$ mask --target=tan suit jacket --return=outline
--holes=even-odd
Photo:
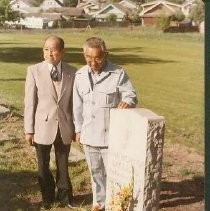
[[[72,90],[76,68],[67,64],[62,62],[62,71],[61,92],[59,97],[58,97],[52,80],[50,76],[50,72],[47,63],[45,61],[28,67],[27,72],[25,87],[25,97],[24,101],[25,105],[24,116],[24,123],[25,133],[34,133],[34,140],[36,143],[48,145],[53,143],[56,137],[58,126],[59,126],[61,134],[62,139],[65,144],[70,144],[74,133],[74,127],[72,113]]]

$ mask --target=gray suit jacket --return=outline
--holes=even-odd
[[[62,139],[65,144],[70,144],[74,133],[74,127],[72,113],[72,91],[76,68],[67,64],[62,62],[62,84],[60,97],[58,98],[57,94],[50,76],[48,65],[45,61],[28,67],[27,72],[25,87],[25,97],[24,101],[25,105],[24,114],[24,125],[25,133],[34,133],[34,140],[36,143],[48,145],[53,143],[56,137],[58,126],[59,126],[61,134]]]

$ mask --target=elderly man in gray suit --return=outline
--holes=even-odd
[[[67,207],[72,208],[72,204],[73,197],[71,181],[69,177],[68,168],[68,158],[70,150],[70,145],[75,133],[72,115],[72,91],[76,68],[61,61],[64,55],[64,42],[62,38],[55,36],[48,36],[44,43],[43,50],[44,62],[29,66],[27,70],[27,74],[25,86],[25,100],[24,119],[25,139],[36,148],[38,164],[38,180],[41,190],[44,209],[50,209],[56,198],[57,198],[60,207]],[[56,182],[54,178],[49,168],[50,153],[53,144],[54,146],[57,169],[56,174]],[[55,188],[57,185],[57,197],[55,197]]]
[[[106,176],[107,160],[108,144],[109,122],[110,109],[113,108],[122,108],[120,109],[134,107],[137,102],[137,99],[135,91],[126,73],[123,68],[113,64],[107,60],[107,55],[108,53],[104,41],[96,37],[88,38],[83,46],[84,56],[87,64],[76,73],[73,94],[73,110],[75,122],[76,137],[76,141],[82,143],[91,175],[93,198],[93,202],[92,211],[105,210],[106,186]]]

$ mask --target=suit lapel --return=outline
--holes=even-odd
[[[60,96],[58,100],[59,101],[60,101],[66,90],[67,89],[69,89],[66,87],[71,85],[71,84],[69,80],[70,77],[71,79],[71,75],[70,72],[66,70],[65,66],[62,62],[61,69],[62,67],[62,76],[61,87],[61,91]]]
[[[47,88],[48,86],[50,90],[50,94],[51,92],[53,96],[57,103],[58,98],[55,88],[53,84],[53,82],[50,75],[49,68],[47,63],[43,62],[43,67],[41,68],[41,72],[43,75],[44,82],[46,85]]]

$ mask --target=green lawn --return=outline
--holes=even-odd
[[[110,60],[124,67],[127,71],[137,91],[139,102],[139,107],[144,107],[150,109],[160,115],[164,116],[166,120],[166,126],[165,141],[169,143],[180,143],[194,148],[201,153],[203,152],[203,121],[204,117],[203,110],[204,79],[203,56],[203,40],[202,35],[196,34],[163,34],[157,31],[149,31],[137,29],[130,31],[130,29],[114,30],[109,29],[105,30],[100,29],[87,31],[83,30],[54,31],[30,33],[25,34],[21,33],[16,34],[12,33],[0,33],[0,103],[6,105],[16,112],[22,114],[23,110],[24,84],[26,69],[28,65],[41,61],[42,57],[42,46],[44,38],[51,32],[63,37],[66,43],[66,52],[65,61],[80,67],[84,64],[82,53],[82,45],[85,39],[91,36],[100,36],[106,41],[109,52]]]

